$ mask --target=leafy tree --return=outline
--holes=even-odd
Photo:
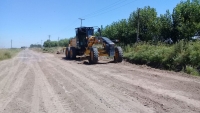
[[[159,18],[158,16],[158,28],[157,26],[158,31],[158,35],[164,39],[167,40],[165,39],[171,38],[172,34],[173,23],[172,16],[169,11],[168,9],[166,12],[166,14],[161,14]]]
[[[64,47],[66,47],[68,45],[69,41],[68,39],[62,39],[60,40],[58,41],[60,42],[56,41],[52,41],[48,40],[43,43],[43,46],[46,47],[57,47],[59,43],[59,46]]]
[[[184,2],[182,1],[174,8],[173,13],[173,29],[174,33],[173,35],[175,36],[175,40],[185,39],[189,40],[194,34],[200,30],[200,6],[199,2],[195,1],[191,2],[188,0]]]
[[[137,28],[138,22],[138,9],[137,11],[133,11],[130,15],[128,19],[122,19],[117,22],[113,22],[111,25],[107,25],[102,31],[102,36],[105,36],[111,39],[117,39],[121,40],[120,42],[127,44],[128,44],[132,43],[136,41]],[[157,13],[155,9],[149,6],[147,7],[142,8],[144,9],[140,9],[140,20],[139,18],[140,26],[140,37],[143,41],[147,41],[152,39],[153,36],[158,34],[157,31],[158,30],[156,25],[157,23]]]
[[[30,48],[38,47],[41,47],[41,45],[39,44],[32,44],[31,43]]]
[[[200,3],[200,0],[192,0],[192,2]]]
[[[138,13],[139,9],[136,11],[135,11],[130,15],[129,20],[131,27],[134,27],[131,29],[135,29],[131,32],[135,33],[133,32],[134,30],[136,34],[137,32],[138,19],[139,19],[140,27],[139,25],[140,30],[139,28],[140,38],[141,40],[146,41],[151,40],[153,36],[155,36],[157,31],[156,27],[157,21],[157,13],[155,8],[151,8],[150,6],[147,6],[142,9],[140,9],[139,16],[139,18],[138,17]]]
[[[50,40],[48,40],[44,42],[43,45],[45,47],[50,47]]]

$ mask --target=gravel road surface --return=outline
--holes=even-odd
[[[86,61],[72,60],[66,60],[64,54],[52,54],[35,52],[27,49],[22,51],[15,57],[11,59],[2,61],[0,63],[0,113],[167,113],[200,113],[200,77],[189,76],[185,74],[154,69],[144,66],[138,66],[124,62],[116,64],[105,60],[100,60],[99,64],[93,65],[89,65]]]

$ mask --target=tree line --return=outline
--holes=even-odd
[[[43,43],[43,47],[55,47],[59,46],[62,47],[66,47],[68,45],[69,41],[69,39],[62,39],[58,41],[55,41],[47,40]]]
[[[62,47],[66,47],[68,45],[69,41],[69,39],[62,39],[58,41],[54,41],[48,40],[44,41],[43,45],[39,44],[32,44],[31,43],[30,48],[37,47],[43,47],[41,46],[46,47],[58,47],[58,46]]]
[[[183,39],[189,40],[195,35],[200,35],[200,0],[189,0],[185,1],[182,1],[176,5],[171,14],[169,10],[166,10],[166,13],[164,14],[157,15],[156,9],[149,6],[144,6],[146,7],[138,9],[135,11],[133,11],[127,19],[123,19],[114,22],[109,25],[104,26],[106,27],[101,27],[101,35],[107,37],[111,39],[119,39],[121,43],[128,44],[134,43],[139,40],[142,41],[165,41],[170,39],[174,42],[178,42],[176,41]],[[69,42],[69,39],[62,39],[58,41],[53,41],[47,40],[43,43],[43,47],[67,46]],[[138,25],[138,21],[139,23],[139,39],[137,39]],[[34,47],[39,45],[31,45],[31,47]],[[98,35],[96,31],[95,35]],[[139,17],[138,15],[139,12]]]
[[[37,47],[38,49],[38,47],[41,48],[41,44],[31,44],[30,47],[31,48]],[[20,47],[23,48],[25,47]]]
[[[133,43],[137,41],[137,35],[138,21],[139,23],[139,40],[144,41],[163,41],[168,39],[172,39],[174,43],[175,42],[182,39],[190,40],[192,36],[196,35],[199,33],[200,29],[200,4],[199,0],[189,0],[185,1],[182,1],[176,5],[175,9],[174,7],[172,14],[168,9],[165,14],[162,14],[158,16],[157,15],[156,9],[149,6],[146,6],[143,8],[138,9],[130,14],[129,18],[120,20],[112,23],[102,28],[101,33],[102,35],[111,39],[119,39],[121,43],[128,44]],[[139,17],[138,15],[139,12]]]

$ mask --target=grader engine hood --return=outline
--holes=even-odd
[[[110,57],[114,56],[115,52],[115,43],[114,43],[109,39],[106,37],[102,37],[103,43],[105,43],[105,48],[107,52],[108,54],[109,52],[109,56],[112,56]]]

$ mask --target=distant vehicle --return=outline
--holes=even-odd
[[[23,46],[22,45],[21,49],[25,49],[27,47]]]
[[[191,36],[192,40],[200,40],[200,32],[199,32],[195,33],[195,34],[192,38]]]
[[[169,38],[165,40],[164,43],[171,44],[173,43],[173,40],[170,38]]]

